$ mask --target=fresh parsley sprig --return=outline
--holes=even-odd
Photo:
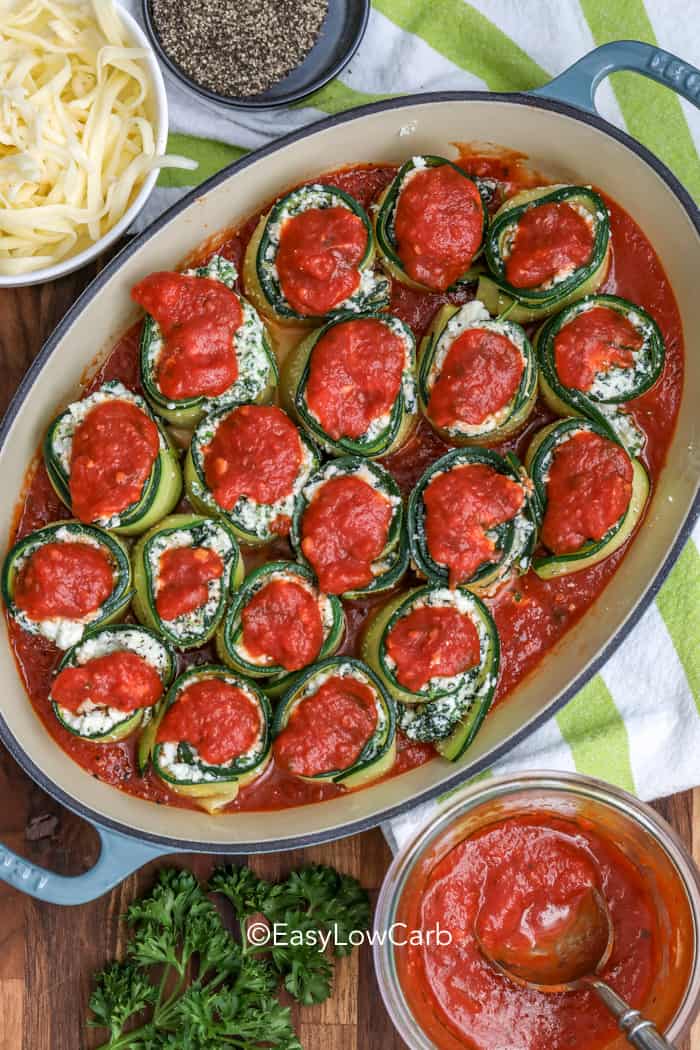
[[[304,1004],[320,1002],[330,995],[333,970],[332,956],[344,956],[350,951],[349,932],[367,928],[370,912],[368,896],[356,880],[322,865],[299,870],[278,884],[261,879],[246,866],[217,868],[207,885],[201,885],[192,873],[170,868],[162,869],[151,892],[131,905],[125,917],[132,933],[125,961],[116,962],[97,974],[90,1002],[90,1025],[107,1029],[110,1037],[100,1050],[253,1050],[263,1046],[283,1050],[301,1050],[287,1008],[278,999],[280,981],[292,997]],[[252,916],[265,921],[271,929],[284,928],[289,936],[271,946],[254,944],[246,932]],[[217,894],[228,899],[237,924],[236,938],[226,927],[214,902]]]

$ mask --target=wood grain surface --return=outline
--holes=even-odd
[[[0,1050],[87,1050],[100,1044],[99,1034],[84,1028],[91,974],[121,952],[123,933],[119,918],[132,898],[150,885],[154,868],[159,861],[130,877],[103,899],[72,910],[41,904],[0,883]],[[98,850],[96,834],[89,826],[54,802],[23,773],[0,745],[0,840],[26,858],[63,874],[78,874],[94,864]],[[374,977],[369,949],[364,948],[338,965],[333,998],[316,1008],[295,1008],[295,1025],[304,1050],[397,1050],[403,1045],[385,1013]],[[99,267],[95,266],[48,285],[12,291],[0,290],[0,412],[5,409],[19,381],[46,338]],[[324,862],[359,878],[375,898],[391,856],[379,829],[334,843],[309,849],[249,858],[251,865],[262,875],[274,878],[305,862]],[[655,807],[677,830],[700,863],[700,789],[660,801]],[[185,856],[171,858],[205,877],[213,865],[212,858]],[[678,1050],[700,1050],[700,1023],[689,1038]]]

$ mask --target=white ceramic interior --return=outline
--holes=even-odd
[[[86,265],[102,253],[125,233],[145,204],[158,179],[159,169],[153,169],[146,176],[137,196],[119,221],[102,237],[91,246],[76,254],[67,257],[56,264],[29,273],[12,276],[0,276],[0,288],[22,287],[38,284],[64,276]],[[148,53],[143,60],[153,89],[148,100],[149,116],[155,130],[155,146],[157,154],[163,154],[166,150],[168,135],[168,105],[164,79],[154,50],[147,36],[133,17],[119,6],[119,13],[134,47],[142,48]]]
[[[262,203],[297,181],[352,162],[399,162],[416,153],[451,154],[451,141],[488,140],[528,153],[534,166],[563,181],[592,183],[605,189],[635,218],[655,246],[675,290],[683,320],[688,362],[684,394],[675,439],[643,529],[600,601],[535,672],[487,720],[471,750],[457,767],[437,760],[391,780],[331,802],[264,814],[246,813],[214,817],[137,800],[97,781],[73,763],[44,731],[26,697],[7,644],[4,618],[0,627],[0,712],[15,740],[14,753],[25,752],[35,765],[34,774],[82,811],[147,836],[210,849],[282,848],[294,841],[328,838],[377,822],[391,810],[431,791],[435,794],[489,763],[569,695],[628,621],[662,567],[690,511],[699,479],[700,315],[697,275],[700,270],[700,239],[682,204],[650,162],[601,127],[540,103],[474,96],[415,100],[327,123],[322,129],[253,158],[219,182],[193,195],[185,208],[170,215],[119,257],[118,265],[104,272],[66,321],[44,366],[24,382],[24,403],[15,409],[0,455],[0,489],[5,495],[0,512],[0,543],[9,539],[15,497],[21,490],[25,470],[53,413],[78,393],[81,374],[96,354],[104,354],[138,314],[129,297],[130,286],[154,270],[174,267],[204,240],[254,213]]]

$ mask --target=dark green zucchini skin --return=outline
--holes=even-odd
[[[536,403],[538,372],[536,355],[525,331],[518,325],[508,319],[500,321],[491,319],[484,308],[484,318],[476,318],[467,324],[463,330],[482,329],[499,332],[511,341],[520,351],[524,360],[524,369],[519,386],[509,406],[506,417],[500,422],[473,428],[472,432],[468,433],[456,427],[441,427],[434,422],[430,413],[430,397],[432,392],[431,375],[443,338],[449,339],[451,345],[459,336],[450,337],[450,322],[467,310],[473,310],[474,303],[469,303],[461,308],[447,304],[439,310],[420,347],[418,371],[418,393],[420,406],[425,417],[432,427],[444,441],[457,445],[488,445],[498,443],[524,426]]]
[[[206,517],[211,516],[225,518],[240,543],[255,546],[263,545],[279,538],[270,526],[277,512],[268,514],[270,521],[266,525],[261,516],[269,512],[260,510],[261,519],[254,529],[248,527],[239,506],[241,500],[229,511],[217,503],[206,481],[203,452],[216,428],[234,409],[214,412],[203,418],[194,430],[185,462],[184,475],[185,487],[189,501],[196,512]],[[308,461],[306,465],[302,464],[301,476],[307,481],[312,472],[317,469],[320,459],[319,451],[308,435],[300,428],[298,432],[303,451]],[[293,504],[289,510],[295,512]],[[266,505],[256,504],[260,508]]]
[[[133,594],[131,566],[127,549],[119,539],[103,529],[74,520],[54,522],[26,535],[12,546],[3,562],[1,582],[2,596],[9,614],[16,623],[29,633],[41,635],[45,633],[40,624],[32,620],[15,604],[14,597],[15,580],[18,568],[24,557],[46,543],[55,542],[57,534],[63,531],[68,532],[71,542],[78,542],[82,539],[99,543],[113,563],[116,576],[113,591],[89,621],[85,622],[84,630],[88,630],[116,620],[127,610]],[[54,644],[64,648],[59,639],[53,637]]]
[[[520,323],[544,317],[580,298],[597,290],[606,276],[610,246],[610,223],[607,208],[601,196],[587,186],[559,185],[522,191],[503,204],[491,221],[485,244],[485,258],[489,273],[480,280],[477,297],[484,302],[492,314],[503,314]],[[582,205],[594,220],[594,240],[591,258],[588,263],[574,270],[571,274],[547,288],[519,288],[509,283],[505,276],[504,244],[522,216],[530,209],[549,203],[576,203]]]
[[[483,220],[482,225],[482,243],[488,227],[488,214],[485,202],[486,191],[479,185],[479,180],[472,177],[456,164],[443,157],[432,155],[423,155],[418,158],[411,158],[402,165],[394,178],[380,198],[375,221],[377,244],[383,266],[391,277],[410,287],[426,291],[435,291],[411,278],[406,272],[398,250],[398,246],[394,232],[395,217],[399,199],[405,178],[417,167],[415,160],[420,159],[425,167],[432,168],[447,165],[466,179],[476,184],[482,201]],[[473,263],[448,290],[455,290],[465,284],[471,283],[476,279],[481,268]],[[473,259],[476,260],[482,252],[481,247]]]
[[[425,511],[423,493],[436,474],[470,464],[482,464],[523,485],[526,501],[516,518],[495,527],[496,549],[501,555],[498,561],[484,563],[468,581],[462,581],[459,585],[477,593],[486,593],[512,573],[523,574],[528,570],[536,544],[540,520],[538,506],[527,474],[515,455],[510,452],[505,458],[489,448],[471,447],[452,450],[429,466],[412,491],[408,507],[408,530],[411,558],[418,572],[432,583],[448,585],[449,575],[446,567],[435,562],[429,553],[425,525]]]
[[[389,455],[403,445],[413,431],[417,415],[417,401],[415,385],[416,350],[412,330],[398,318],[386,313],[372,312],[342,315],[333,319],[321,328],[314,331],[288,354],[282,369],[280,388],[282,403],[324,450],[335,456],[354,455],[370,458]],[[321,338],[334,328],[349,321],[373,319],[401,337],[407,348],[408,365],[404,372],[398,394],[393,404],[388,425],[383,432],[372,438],[332,438],[307,406],[306,393],[314,348]]]
[[[356,762],[346,769],[327,771],[314,776],[300,778],[315,781],[325,781],[349,787],[358,787],[383,775],[394,765],[396,750],[396,705],[373,670],[357,658],[348,656],[334,656],[318,662],[299,675],[289,690],[280,700],[275,711],[272,728],[273,739],[279,735],[286,726],[294,708],[302,701],[304,691],[313,684],[314,678],[331,674],[348,666],[375,691],[378,703],[384,715],[383,724],[378,724],[374,734],[366,743]]]
[[[123,649],[130,650],[129,639],[125,636],[137,633],[150,640],[150,644],[158,646],[163,657],[163,672],[159,671],[164,690],[168,688],[176,674],[176,656],[171,647],[151,630],[136,624],[114,624],[99,626],[87,632],[80,641],[65,653],[56,669],[56,675],[67,667],[76,666],[81,649],[86,645],[102,637],[124,638],[125,644],[115,650]],[[62,710],[49,693],[49,699],[54,715],[64,728],[74,736],[96,743],[111,743],[124,739],[144,725],[148,728],[154,708],[142,708],[130,713],[125,713],[125,718],[117,723],[107,731],[83,735],[66,721],[61,712]]]
[[[135,590],[134,603],[134,612],[141,623],[152,629],[177,649],[184,650],[198,647],[204,644],[212,637],[223,617],[230,592],[238,586],[243,578],[244,570],[240,549],[235,535],[225,519],[212,519],[194,515],[171,515],[162,521],[139,540],[132,553],[133,573]],[[229,550],[220,554],[225,567],[220,582],[220,595],[216,608],[210,617],[203,620],[201,628],[194,624],[189,631],[175,628],[172,622],[163,620],[158,613],[156,602],[157,589],[151,566],[151,554],[154,546],[168,537],[184,532],[190,533],[195,547],[201,546],[213,549],[213,534],[217,531],[224,534],[229,543]]]
[[[134,403],[157,427],[160,439],[160,450],[138,501],[125,509],[108,522],[97,521],[92,523],[103,526],[112,532],[124,535],[134,535],[144,532],[171,511],[178,501],[182,491],[182,477],[178,457],[166,432],[144,399],[130,391],[119,381],[108,381],[92,394],[105,394],[107,399],[126,400]],[[46,470],[54,490],[67,507],[71,508],[70,477],[57,452],[58,436],[62,427],[70,424],[70,406],[54,419],[48,429],[43,442],[43,453]]]
[[[244,331],[251,346],[244,349],[239,348],[234,334],[234,350],[238,364],[238,375],[232,386],[222,393],[212,397],[202,395],[173,400],[165,396],[158,385],[156,374],[156,344],[161,340],[159,326],[151,315],[145,314],[139,349],[140,377],[145,396],[154,411],[169,423],[184,427],[193,426],[208,412],[246,402],[263,402],[272,399],[278,378],[278,367],[268,334],[255,309],[243,297],[238,296],[243,312],[243,321],[239,332]],[[238,276],[235,264],[216,254],[206,265],[193,271],[186,271],[186,275],[218,280],[233,291]]]
[[[360,274],[371,271],[376,249],[372,225],[365,211],[353,197],[339,188],[318,183],[297,188],[276,201],[267,215],[262,217],[248,245],[243,270],[246,293],[259,312],[285,323],[317,324],[346,312],[381,310],[388,306],[390,294],[389,281],[377,275],[364,290],[360,285],[352,295],[322,316],[299,313],[286,300],[276,270],[276,260],[278,248],[275,238],[284,218],[291,218],[311,208],[345,207],[360,219],[367,234],[367,243],[364,255],[357,266]]]
[[[646,311],[632,302],[614,295],[599,294],[588,296],[569,306],[545,322],[534,339],[540,370],[540,388],[547,405],[560,416],[580,415],[600,425],[612,439],[622,441],[633,456],[639,453],[646,438],[631,416],[624,410],[624,406],[653,387],[660,377],[665,362],[665,345],[658,325]],[[559,377],[556,366],[555,341],[562,330],[585,311],[597,307],[603,307],[616,312],[629,321],[643,335],[644,343],[635,357],[635,364],[629,369],[616,369],[623,381],[621,389],[615,390],[615,384],[602,379],[598,384],[601,389],[586,391],[566,386]]]
[[[302,548],[302,519],[309,502],[307,492],[309,488],[334,476],[355,474],[359,470],[367,470],[376,478],[379,489],[394,501],[394,509],[384,551],[378,560],[386,565],[368,586],[343,593],[340,597],[346,600],[353,600],[388,590],[397,585],[407,570],[409,558],[408,544],[404,524],[404,511],[400,491],[395,481],[388,471],[377,463],[349,456],[326,463],[310,477],[297,499],[290,534],[290,541],[299,561],[313,572],[313,567],[304,555]]]
[[[608,429],[589,419],[574,417],[569,417],[548,425],[534,437],[527,452],[526,463],[534,484],[536,500],[543,518],[547,508],[547,477],[555,449],[561,442],[583,430],[591,432],[608,441],[614,442],[629,456],[633,469],[632,492],[627,510],[600,541],[591,541],[575,552],[560,555],[549,553],[533,558],[533,570],[542,578],[547,579],[576,572],[602,561],[625,543],[630,537],[643,515],[650,493],[650,482],[645,469],[639,460],[632,458],[621,442],[612,437]]]
[[[306,566],[287,561],[267,562],[253,570],[234,593],[223,621],[217,633],[217,652],[223,663],[239,673],[262,681],[261,685],[269,695],[279,696],[287,690],[299,675],[300,671],[288,671],[280,665],[260,665],[247,660],[240,651],[237,644],[242,634],[242,615],[247,603],[277,575],[291,576],[328,602],[332,613],[332,621],[325,633],[323,644],[316,660],[321,660],[334,654],[341,643],[345,632],[345,615],[342,604],[336,595],[321,595],[313,573]]]

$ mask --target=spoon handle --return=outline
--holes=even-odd
[[[609,986],[598,979],[590,982],[597,995],[616,1018],[619,1026],[629,1043],[640,1050],[675,1050],[674,1046],[659,1033],[652,1022],[644,1019],[638,1010],[632,1008]]]

